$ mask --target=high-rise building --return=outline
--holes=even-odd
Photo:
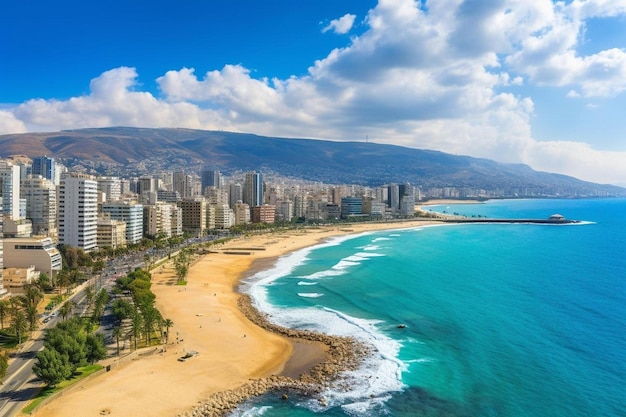
[[[98,190],[105,194],[107,202],[119,200],[122,194],[121,189],[121,180],[117,177],[100,177],[97,179],[98,183]]]
[[[150,192],[156,192],[157,188],[156,184],[157,182],[155,178],[151,177],[142,177],[137,180],[137,194],[142,195],[143,193]]]
[[[182,198],[188,198],[194,196],[194,181],[192,176],[188,175],[183,172],[174,172],[173,177],[172,190],[178,192]]]
[[[388,207],[390,207],[392,211],[396,211],[399,210],[400,206],[400,189],[398,185],[396,184],[391,184],[387,187],[388,189],[388,202],[387,200]]]
[[[143,237],[143,206],[140,204],[129,202],[117,201],[119,202],[113,202],[102,204],[102,212],[109,214],[111,219],[120,220],[126,222],[126,244],[135,244],[140,242]]]
[[[252,207],[252,223],[264,223],[273,224],[275,221],[275,206],[267,205],[256,206]]]
[[[56,176],[55,159],[45,156],[38,157],[34,157],[32,161],[31,174],[35,176],[40,175],[44,178],[49,180],[54,183]]]
[[[250,223],[251,217],[250,208],[247,203],[243,203],[241,200],[236,203],[234,211],[235,213],[235,217],[234,222],[236,225],[241,224],[246,224]]]
[[[216,170],[206,169],[201,171],[201,188],[203,195],[207,187],[222,188],[221,181],[221,176],[220,171]]]
[[[59,242],[78,248],[81,248],[87,252],[97,248],[97,221],[98,215],[97,192],[97,182],[93,176],[80,173],[67,173],[62,177],[58,191],[58,219]]]
[[[214,206],[215,210],[215,222],[214,229],[227,229],[234,225],[235,221],[235,215],[233,210],[226,204],[223,204]]]
[[[29,175],[21,181],[21,190],[22,196],[26,201],[26,218],[30,219],[32,223],[33,235],[50,236],[55,242],[58,236],[57,225],[57,194],[56,187],[51,180],[43,178],[39,175]]]
[[[182,230],[194,236],[201,236],[206,231],[206,214],[207,206],[205,200],[202,198],[195,198],[191,199],[186,199],[178,202],[178,207],[182,209]]]
[[[6,215],[15,220],[20,219],[20,166],[8,160],[0,160],[0,198],[2,201],[2,214]]]
[[[250,172],[245,174],[244,184],[242,191],[243,196],[242,201],[247,204],[251,207],[257,206],[261,206],[263,203],[263,191],[262,174],[254,172]]]
[[[234,209],[237,203],[242,201],[242,188],[241,184],[237,183],[234,183],[229,185],[229,206]]]

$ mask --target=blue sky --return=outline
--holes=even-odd
[[[366,140],[489,158],[504,162],[523,162],[538,170],[562,173],[597,182],[626,185],[626,0],[525,1],[509,0],[442,0],[417,2],[412,0],[221,1],[203,0],[156,1],[104,0],[99,2],[30,0],[0,2],[0,134],[108,126],[173,127],[228,130],[284,137],[302,137],[335,140]]]

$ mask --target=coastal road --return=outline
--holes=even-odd
[[[16,356],[11,362],[7,371],[7,376],[0,387],[0,415],[4,417],[11,417],[16,415],[27,405],[29,401],[43,386],[41,382],[37,380],[32,370],[37,352],[43,348],[43,340],[44,336],[42,331],[36,331],[37,335],[26,343],[16,354]],[[58,318],[53,319],[46,325],[52,325]]]

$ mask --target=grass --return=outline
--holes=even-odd
[[[104,368],[102,365],[95,364],[93,365],[88,365],[83,367],[79,367],[73,377],[69,380],[65,380],[53,387],[46,387],[39,391],[36,397],[22,411],[23,414],[30,414],[46,399],[92,374]]]

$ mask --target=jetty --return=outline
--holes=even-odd
[[[558,225],[567,224],[579,223],[582,221],[568,219],[559,214],[555,214],[546,219],[511,218],[461,218],[462,217],[454,218],[449,218],[440,220],[447,223],[513,223],[536,224],[554,224]]]

